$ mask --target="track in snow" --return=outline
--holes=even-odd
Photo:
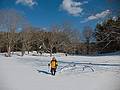
[[[116,64],[102,63],[86,63],[76,62],[72,62],[58,61],[59,65],[57,69],[57,73],[70,73],[68,74],[73,73],[78,73],[76,74],[83,73],[87,73],[99,71],[109,71],[116,72],[120,72],[120,64]],[[27,59],[23,58],[24,59],[19,58],[21,59],[18,58],[19,62],[30,65],[40,73],[49,74],[50,74],[50,69],[49,71],[48,63],[51,61],[45,60],[33,59],[29,59],[29,61],[27,57]]]

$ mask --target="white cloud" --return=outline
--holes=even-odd
[[[116,18],[118,17],[114,16],[113,15],[112,20],[116,21],[118,19]]]
[[[78,2],[71,0],[63,0],[62,5],[61,4],[62,9],[66,10],[69,14],[76,16],[79,16],[83,10],[83,8],[81,8],[81,4],[82,5],[89,2],[86,2],[88,1],[81,3],[82,2]]]
[[[16,0],[16,4],[21,4],[31,7],[38,4],[37,3],[35,0]]]
[[[81,23],[88,22],[86,21],[94,20],[98,19],[103,18],[110,14],[110,10],[106,10],[100,13],[95,14],[97,15],[92,15],[87,18],[83,21],[81,21]]]
[[[92,20],[96,19],[103,18],[110,14],[110,10],[105,10],[107,11],[104,11],[95,15],[90,16],[89,15],[88,20]]]

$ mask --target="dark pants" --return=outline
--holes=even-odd
[[[55,75],[56,72],[56,68],[51,68],[51,74],[54,75]]]

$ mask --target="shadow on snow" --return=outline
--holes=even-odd
[[[51,75],[52,74],[46,71],[40,70],[36,70],[40,73],[42,73]]]

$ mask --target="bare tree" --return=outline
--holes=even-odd
[[[32,49],[36,51],[38,52],[36,53],[41,53],[42,55],[43,49],[47,49],[46,48],[44,44],[44,38],[46,37],[45,33],[46,33],[43,29],[39,28],[33,28],[32,33],[32,40],[31,38],[32,42]]]
[[[86,26],[85,28],[84,26],[83,37],[85,38],[86,48],[87,48],[86,53],[89,54],[89,50],[90,46],[89,45],[93,35],[93,31],[91,27],[90,26]]]
[[[33,35],[32,37],[33,34],[32,29],[33,28],[28,25],[27,24],[21,33],[21,37],[22,47],[22,51],[21,49],[22,53],[22,57],[24,55],[25,51],[28,51],[28,55],[29,54],[31,47],[32,49],[31,43],[32,45],[32,39]]]
[[[49,43],[49,48],[50,56],[52,56],[52,52],[54,51],[52,51],[54,47],[55,48],[58,44],[59,43],[61,43],[58,41],[61,41],[57,39],[59,39],[59,28],[57,26],[53,26],[55,27],[52,27],[51,32],[48,33],[48,38],[47,36]]]
[[[65,25],[61,25],[59,26],[57,25],[52,27],[50,32],[47,33],[46,40],[47,41],[49,45],[49,49],[48,49],[50,53],[50,56],[52,56],[52,53],[55,48],[57,50],[61,48],[65,51],[63,52],[67,52],[68,48],[71,48],[72,50],[73,47],[76,48],[76,43],[77,45],[80,41],[80,35],[79,31],[76,30],[72,28],[71,27],[68,23],[67,25],[63,24]],[[73,50],[75,50],[74,48]]]
[[[3,31],[4,33],[4,38],[5,42],[4,42],[6,46],[7,50],[8,56],[11,56],[11,51],[13,48],[16,41],[17,36],[15,34],[19,28],[22,28],[22,25],[24,21],[23,15],[22,17],[21,14],[15,10],[11,9],[3,9],[1,10],[0,11],[0,31]]]
[[[63,29],[63,33],[65,33],[66,37],[66,42],[67,40],[66,47],[66,52],[67,52],[76,53],[74,52],[78,49],[76,48],[77,46],[80,42],[80,34],[79,30],[75,29],[72,27],[71,28],[71,24],[67,23],[65,23],[62,28]]]

